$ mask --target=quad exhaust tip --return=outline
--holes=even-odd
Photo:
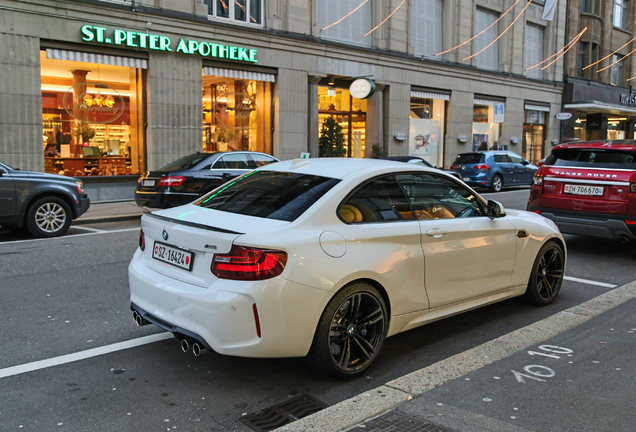
[[[149,324],[137,311],[133,311],[133,319],[137,326],[142,326],[148,324]]]
[[[181,344],[181,348],[182,352],[186,353],[188,352],[190,348],[190,344],[188,340],[186,339],[182,339]]]
[[[201,351],[201,349],[198,343],[194,343],[192,347],[193,354],[197,357],[200,355]]]

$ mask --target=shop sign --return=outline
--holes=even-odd
[[[69,88],[65,93],[62,100],[63,106],[67,113],[77,120],[85,121],[89,118],[91,123],[97,123],[106,124],[111,123],[118,119],[123,113],[125,109],[125,102],[122,96],[114,88],[102,83],[93,84],[100,89],[97,93],[89,93],[86,88],[86,83],[80,83]],[[75,98],[76,92],[79,93]]]
[[[375,85],[373,81],[367,78],[362,78],[354,80],[350,86],[349,90],[352,97],[358,99],[366,99],[370,97],[374,94],[375,90]]]
[[[80,29],[83,35],[82,40],[89,42],[96,42],[101,44],[139,48],[169,52],[174,52],[213,58],[219,58],[256,63],[257,50],[209,42],[181,38],[177,43],[169,37],[134,31],[117,29],[111,30],[105,27],[85,25]]]
[[[636,93],[635,93],[630,90],[630,93],[626,94],[620,94],[620,103],[621,105],[632,106],[636,106]]]
[[[496,123],[504,123],[505,119],[505,104],[503,103],[494,103],[494,118],[493,122]]]
[[[558,120],[567,120],[571,118],[572,118],[572,113],[564,112],[562,112],[555,115]]]

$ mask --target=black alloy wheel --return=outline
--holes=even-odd
[[[369,367],[379,354],[386,336],[388,325],[387,309],[380,293],[372,286],[362,283],[357,283],[347,287],[334,296],[327,306],[319,322],[313,344],[307,359],[312,367],[340,379],[348,379],[356,376]]]
[[[553,241],[549,241],[540,250],[535,260],[526,292],[524,297],[528,302],[538,305],[546,305],[552,302],[557,296],[560,290],[564,276],[565,264],[565,255],[560,245]]]

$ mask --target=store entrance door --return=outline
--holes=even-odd
[[[544,130],[544,125],[524,124],[523,131],[523,141],[522,156],[527,159],[532,163],[536,163],[543,158],[543,144],[545,139]]]

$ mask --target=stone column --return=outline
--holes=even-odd
[[[319,157],[319,110],[318,85],[321,77],[317,76],[308,76],[308,139],[308,145],[307,150],[310,154],[310,157]]]
[[[376,84],[374,93],[371,97],[367,99],[367,109],[365,131],[365,157],[368,158],[372,157],[372,149],[374,144],[380,144],[380,150],[384,149],[385,146],[383,138],[383,108],[384,92],[385,86],[381,84]]]

